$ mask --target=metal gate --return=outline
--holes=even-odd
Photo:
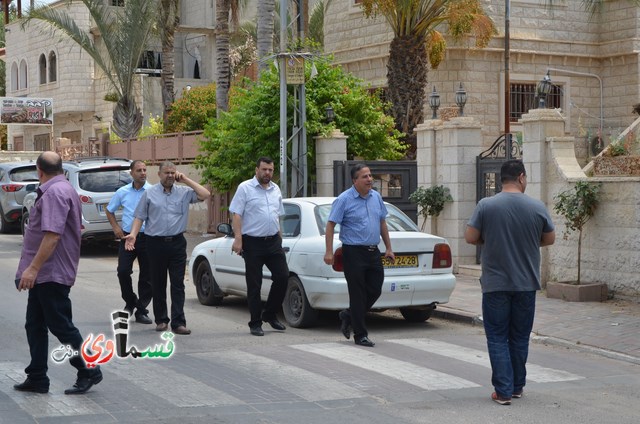
[[[492,146],[478,155],[476,159],[476,201],[478,202],[483,198],[493,196],[501,191],[500,171],[503,163],[508,160],[522,158],[520,146],[517,142],[513,142],[513,134],[502,134],[492,145]],[[481,246],[477,246],[476,257],[477,264],[480,263]]]
[[[417,205],[409,201],[409,195],[413,193],[417,188],[417,167],[415,161],[373,161],[371,162],[364,162],[370,169],[374,179],[374,187],[382,196],[384,200],[392,204],[400,209],[417,224]],[[334,161],[334,175],[333,179],[334,183],[334,196],[337,196],[345,190],[352,186],[352,180],[350,174],[351,167],[364,161]]]

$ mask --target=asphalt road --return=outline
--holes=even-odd
[[[286,424],[343,423],[368,424],[445,422],[449,424],[488,423],[638,423],[637,400],[640,393],[639,366],[566,348],[531,344],[529,379],[523,399],[515,400],[511,406],[499,406],[488,399],[492,391],[484,335],[481,328],[433,318],[424,324],[408,324],[394,310],[369,316],[370,337],[377,343],[375,349],[359,347],[341,337],[336,313],[322,314],[319,325],[311,329],[288,328],[285,332],[273,331],[265,324],[265,337],[250,336],[247,328],[248,311],[242,298],[228,298],[220,308],[199,305],[194,288],[187,280],[186,318],[193,335],[173,337],[174,349],[170,358],[112,358],[102,365],[105,380],[83,396],[65,396],[62,391],[74,382],[74,370],[67,364],[50,363],[51,390],[47,395],[14,392],[12,385],[23,380],[29,356],[23,325],[27,294],[16,292],[13,281],[21,246],[19,234],[0,235],[0,281],[4,290],[0,300],[0,315],[2,319],[0,351],[0,423],[273,423]],[[72,290],[75,323],[86,338],[89,334],[112,337],[111,313],[123,306],[116,277],[116,251],[112,249],[84,249],[76,285]],[[153,325],[130,324],[127,342],[140,350],[166,344]],[[49,338],[51,351],[61,346],[54,337]],[[189,249],[199,240],[191,238]]]

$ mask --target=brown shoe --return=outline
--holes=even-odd
[[[158,323],[156,327],[156,331],[160,332],[169,330],[168,329],[168,324],[166,323]]]
[[[173,329],[172,328],[173,333],[181,335],[187,335],[191,334],[191,330],[189,329],[185,326],[179,326]]]

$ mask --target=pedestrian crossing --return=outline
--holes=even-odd
[[[10,398],[25,414],[36,419],[88,415],[112,415],[115,408],[121,412],[139,407],[137,399],[143,396],[146,407],[153,411],[155,401],[158,408],[170,408],[175,414],[176,408],[244,408],[280,402],[318,403],[346,400],[355,401],[386,396],[379,386],[390,385],[405,390],[431,392],[462,390],[486,387],[490,391],[490,363],[486,351],[428,338],[408,338],[379,341],[378,347],[372,349],[357,346],[350,342],[335,342],[283,345],[264,348],[252,344],[246,348],[176,354],[168,360],[115,360],[103,365],[104,381],[84,396],[65,396],[63,384],[68,384],[73,374],[72,369],[65,370],[71,377],[64,382],[52,377],[50,393],[45,395],[17,392],[11,387],[24,379],[24,363],[0,361],[0,391]],[[565,371],[528,363],[528,381],[543,384],[582,380],[587,377]],[[124,400],[118,404],[101,401],[104,397],[113,397],[115,391]],[[354,379],[353,375],[365,376],[370,385]],[[445,369],[436,369],[442,363],[453,363]]]

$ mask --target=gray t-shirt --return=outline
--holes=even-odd
[[[541,201],[532,198],[522,193],[502,192],[494,196],[482,199],[476,207],[467,225],[480,231],[483,242],[481,254],[482,275],[480,280],[483,293],[501,291],[532,291],[540,289],[540,243],[543,233],[554,231],[554,225],[545,206]]]

